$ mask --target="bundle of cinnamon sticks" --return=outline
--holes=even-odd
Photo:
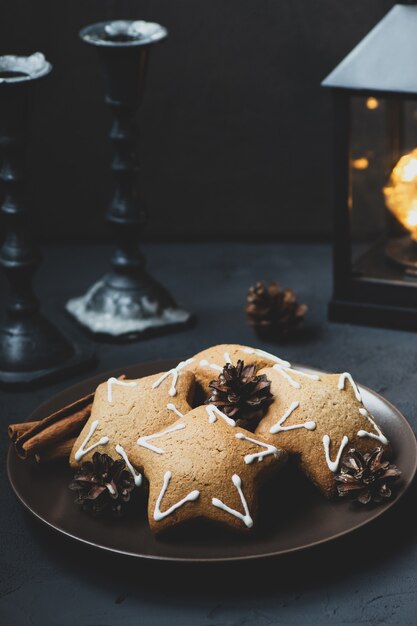
[[[61,458],[68,457],[76,439],[90,415],[94,397],[94,392],[84,397],[39,421],[18,423],[9,425],[8,434],[13,443],[18,456],[23,459],[34,458],[39,462],[45,462]]]
[[[9,425],[8,434],[13,444],[17,454],[22,459],[34,458],[39,464],[59,459],[68,458],[78,436],[90,416],[95,394],[93,392],[64,407],[41,420],[18,423]],[[120,375],[117,380],[124,380],[126,375]]]

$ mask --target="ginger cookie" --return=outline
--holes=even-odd
[[[186,369],[193,372],[196,376],[196,380],[203,388],[207,394],[209,391],[208,386],[210,382],[217,378],[227,363],[231,363],[237,365],[238,360],[244,361],[245,366],[254,364],[259,369],[265,367],[270,367],[276,364],[282,365],[284,367],[290,367],[290,363],[276,356],[265,351],[237,344],[221,344],[209,348],[198,353],[187,361]]]
[[[178,419],[178,416],[190,410],[194,391],[194,375],[179,368],[178,370],[158,374],[135,380],[119,380],[112,377],[97,387],[90,417],[74,444],[70,457],[70,466],[79,467],[82,462],[91,460],[95,451],[106,453],[114,460],[122,458],[133,475],[136,484],[140,485],[142,478],[135,463],[130,459],[127,449],[141,436],[147,435],[167,427]]]
[[[247,531],[253,527],[257,513],[257,495],[259,484],[271,473],[280,468],[286,459],[286,453],[246,430],[238,427],[232,419],[228,417],[213,405],[197,407],[181,417],[167,428],[140,437],[135,446],[129,448],[129,456],[134,464],[142,468],[150,483],[148,509],[149,524],[153,533],[158,533],[170,527],[195,518],[205,518],[237,530]]]
[[[263,369],[259,373],[266,374],[271,383],[271,389],[273,400],[255,432],[256,436],[261,436],[271,443],[297,456],[304,472],[327,498],[336,494],[335,474],[337,473],[343,454],[353,447],[363,453],[372,451],[376,445],[386,449],[389,445],[387,439],[363,404],[360,391],[350,374],[311,374],[277,366]]]

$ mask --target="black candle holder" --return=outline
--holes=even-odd
[[[0,252],[0,265],[8,279],[10,287],[10,296],[6,307],[5,318],[0,324],[0,384],[26,384],[56,376],[79,368],[92,358],[92,354],[73,344],[65,337],[42,315],[32,285],[33,275],[40,261],[40,253],[31,235],[28,204],[24,188],[24,163],[34,84],[51,71],[52,67],[40,52],[27,57],[9,55],[0,57],[0,148],[2,155],[0,174],[3,196],[0,212],[5,229]]]
[[[190,314],[178,307],[170,294],[145,271],[145,259],[138,247],[137,241],[146,221],[146,214],[143,202],[139,197],[136,186],[137,166],[134,154],[136,136],[134,117],[142,102],[147,64],[150,46],[166,37],[167,30],[158,24],[140,21],[120,20],[93,24],[81,30],[80,37],[84,42],[96,46],[103,71],[106,91],[105,101],[112,111],[113,121],[110,136],[114,151],[112,166],[115,182],[115,191],[106,215],[117,243],[117,248],[112,259],[112,271],[92,286],[84,296],[70,300],[67,304],[67,309],[81,325],[96,334],[123,340],[135,339],[145,333],[156,332],[187,324],[190,320]]]

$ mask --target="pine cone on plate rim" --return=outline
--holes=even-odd
[[[135,485],[131,472],[127,469],[124,461],[120,459],[115,461],[108,455],[95,452],[91,461],[84,462],[76,472],[73,479],[68,486],[72,491],[77,491],[77,497],[74,502],[82,506],[83,510],[97,517],[110,511],[114,516],[119,516],[123,510],[123,506],[129,501]]]
[[[382,459],[384,452],[383,448],[377,447],[370,453],[362,454],[358,449],[350,449],[347,454],[343,458],[341,464],[341,472],[334,477],[337,483],[338,495],[342,497],[350,497],[364,505],[374,502],[381,502],[391,497],[392,493],[391,484],[400,477],[401,473],[399,469],[388,461]]]
[[[205,404],[213,404],[229,417],[235,419],[241,419],[250,420],[261,416],[272,399],[270,388],[271,383],[265,374],[260,375],[256,375],[256,365],[249,365],[245,366],[244,361],[238,360],[236,366],[229,362],[225,365],[217,380],[214,380],[209,383],[211,394]]]
[[[280,337],[296,329],[301,324],[308,309],[307,305],[301,304],[297,301],[297,297],[294,291],[288,288],[282,289],[278,283],[272,281],[268,286],[262,281],[249,289],[247,296],[247,301],[245,309],[248,323],[253,327],[258,334],[263,337]]]

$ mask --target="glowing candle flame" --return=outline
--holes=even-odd
[[[387,207],[404,227],[409,231],[413,240],[417,242],[417,148],[401,157],[395,166],[391,173],[388,184],[384,189],[385,202]]]
[[[376,98],[372,97],[368,97],[366,103],[366,107],[370,110],[374,110],[378,108],[379,106],[379,102]]]
[[[362,157],[352,160],[352,165],[354,169],[359,170],[364,170],[368,168],[369,166],[369,160],[365,157]]]

